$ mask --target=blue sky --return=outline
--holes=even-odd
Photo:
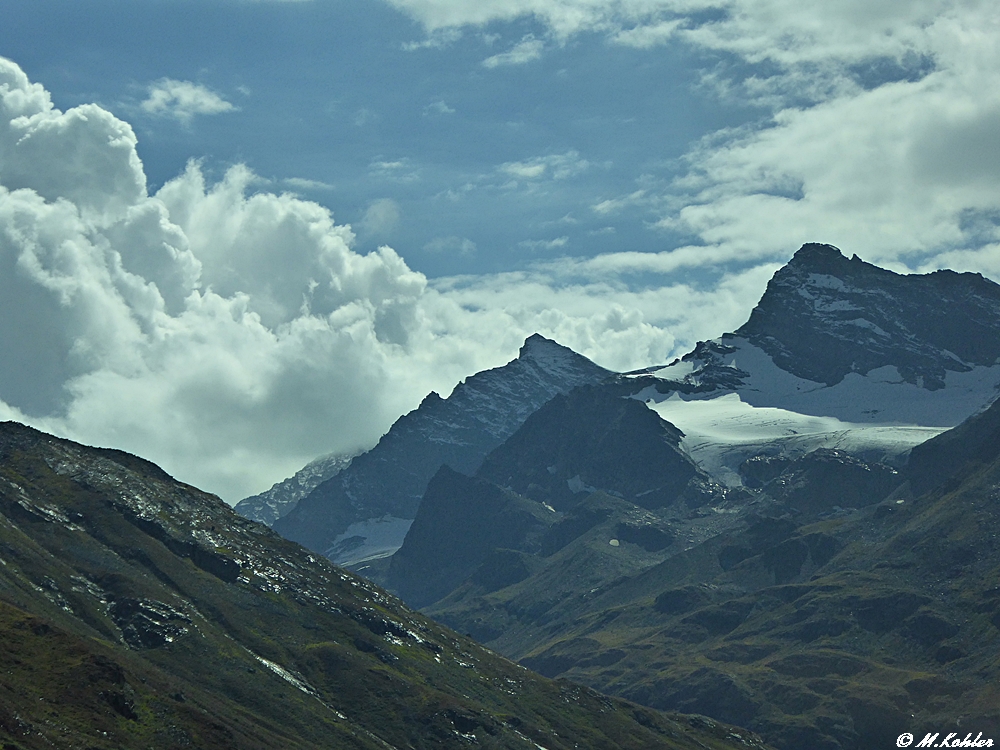
[[[431,389],[445,393],[469,373],[508,361],[526,336],[538,330],[610,367],[623,370],[661,362],[744,322],[773,271],[805,241],[828,242],[897,271],[970,270],[1000,279],[1000,22],[986,1],[598,0],[198,0],[6,0],[0,14],[0,193],[0,342],[11,355],[0,373],[0,413],[82,440],[136,451],[233,502],[278,480],[320,453],[366,447]]]
[[[177,176],[190,158],[201,158],[205,172],[218,177],[233,163],[244,162],[259,175],[330,207],[337,219],[356,227],[360,252],[386,241],[400,245],[410,266],[431,276],[502,271],[561,255],[592,256],[621,246],[644,251],[665,249],[684,240],[672,232],[647,230],[648,212],[639,210],[608,216],[592,209],[603,201],[634,193],[650,180],[664,180],[677,171],[677,161],[698,137],[767,113],[698,89],[700,70],[720,63],[720,56],[680,47],[664,47],[655,53],[609,43],[602,34],[587,31],[561,44],[546,40],[545,25],[528,18],[445,35],[449,42],[431,47],[420,23],[381,2],[162,2],[12,3],[7,56],[47,87],[60,109],[96,101],[133,125],[151,189]],[[193,114],[187,121],[142,110],[150,86],[165,78],[194,83],[233,106],[213,116]],[[483,65],[520,44],[545,51],[521,64]]]

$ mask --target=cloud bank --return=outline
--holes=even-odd
[[[265,192],[268,183],[236,164],[216,183],[208,180],[197,162],[150,195],[131,126],[95,104],[58,111],[41,85],[31,82],[15,63],[0,58],[0,345],[5,353],[0,375],[0,418],[20,420],[83,442],[120,448],[152,458],[178,477],[235,501],[292,473],[318,454],[372,445],[398,415],[413,407],[432,389],[445,393],[469,373],[510,360],[526,336],[538,330],[612,368],[625,369],[660,362],[692,337],[714,335],[720,321],[740,322],[767,279],[759,270],[727,278],[718,292],[704,293],[682,286],[637,291],[612,278],[542,266],[522,273],[429,281],[386,245],[364,256],[352,249],[355,234],[323,207],[288,193]],[[529,178],[582,168],[576,154],[507,166]],[[395,205],[376,201],[365,214],[364,231],[384,231],[400,216]],[[474,251],[470,242],[442,234],[442,250]],[[394,174],[407,165],[386,162],[379,167]]]
[[[649,267],[709,266],[722,262],[775,260],[788,246],[819,239],[857,250],[867,259],[899,269],[926,270],[946,266],[1000,276],[1000,22],[994,4],[981,0],[858,1],[770,0],[502,0],[468,3],[457,0],[386,0],[433,31],[532,18],[556,46],[583,32],[603,35],[608,44],[648,49],[674,44],[713,62],[701,72],[705,95],[760,108],[759,120],[711,134],[692,146],[681,163],[659,174],[655,188],[637,178],[635,188],[616,196],[603,196],[592,207],[599,214],[612,214],[629,205],[643,208],[648,224],[692,240],[670,260],[662,255],[640,262]],[[541,165],[511,165],[525,171]]]

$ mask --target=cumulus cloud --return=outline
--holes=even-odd
[[[143,111],[153,115],[173,117],[187,126],[196,115],[214,115],[232,111],[239,109],[205,86],[191,82],[164,78],[148,87],[148,97],[140,105]]]
[[[232,166],[218,181],[209,181],[196,161],[150,196],[131,127],[93,104],[60,112],[40,85],[31,83],[14,62],[0,61],[0,340],[5,364],[0,370],[0,418],[13,418],[87,443],[118,447],[153,459],[180,478],[235,501],[292,473],[318,454],[372,445],[394,420],[432,390],[445,393],[469,373],[510,360],[526,336],[539,330],[617,370],[662,361],[688,337],[708,328],[691,323],[692,310],[717,322],[739,317],[766,280],[762,275],[729,279],[719,295],[679,286],[661,292],[639,291],[554,264],[518,273],[430,282],[387,246],[364,255],[353,250],[353,230],[336,222],[328,209],[292,195],[265,192],[267,183],[243,165]],[[471,253],[472,241],[443,235],[439,249]],[[392,207],[376,202],[374,214]]]
[[[430,291],[450,304],[458,303],[476,330],[501,336],[505,330],[539,330],[604,365],[622,371],[643,367],[686,352],[694,341],[715,337],[744,323],[751,309],[779,264],[762,264],[722,275],[708,288],[661,278],[646,286],[632,286],[621,281],[622,272],[612,263],[613,272],[607,273],[605,268],[574,265],[571,260],[536,264],[526,271],[440,279],[430,282]]]

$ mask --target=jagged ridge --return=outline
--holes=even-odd
[[[765,350],[781,368],[795,375],[829,385],[837,384],[850,372],[864,373],[888,365],[896,366],[904,380],[931,389],[943,388],[946,371],[966,372],[976,365],[994,365],[1000,356],[1000,286],[978,274],[941,270],[926,274],[900,275],[862,261],[856,254],[849,261],[835,246],[812,243],[804,245],[786,266],[776,272],[748,321],[735,332]]]
[[[473,474],[486,454],[513,433],[528,416],[556,394],[565,392],[578,385],[600,382],[612,374],[569,349],[537,334],[527,338],[516,359],[501,367],[477,373],[458,385],[446,400],[434,393],[427,396],[417,409],[400,418],[372,450],[356,458],[348,469],[318,486],[273,527],[281,534],[325,554],[335,539],[354,522],[388,516],[404,519],[413,519],[428,481],[444,463],[459,471]]]

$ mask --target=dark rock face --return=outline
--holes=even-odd
[[[516,550],[500,548],[495,548],[485,557],[469,579],[473,584],[480,586],[488,593],[517,583],[530,576],[533,565],[529,554]]]
[[[571,350],[536,334],[527,339],[517,359],[504,366],[472,375],[445,400],[432,392],[415,411],[400,418],[374,449],[354,459],[349,468],[319,485],[292,510],[273,525],[280,534],[324,554],[334,539],[354,522],[388,515],[406,519],[414,518],[426,485],[442,465],[470,474],[476,471],[486,454],[515,432],[530,414],[557,394],[566,392],[575,386],[600,382],[612,374]]]
[[[943,387],[947,371],[964,372],[976,365],[993,365],[1000,356],[1000,286],[979,275],[944,270],[922,275],[899,275],[853,257],[850,261],[831,245],[805,244],[790,262],[775,274],[747,322],[735,332],[768,352],[779,367],[800,377],[833,386],[851,372],[865,373],[885,365],[895,365],[905,380],[932,390]]]
[[[554,514],[540,505],[482,479],[467,477],[443,465],[430,481],[417,516],[401,547],[392,558],[388,575],[389,586],[413,606],[422,606],[441,598],[472,574],[495,549],[537,549],[537,539],[552,522]]]
[[[658,553],[669,547],[677,536],[664,519],[646,511],[676,504],[700,504],[708,498],[725,496],[679,447],[681,433],[638,401],[615,396],[598,387],[580,386],[566,395],[557,395],[527,419],[511,437],[487,456],[474,479],[443,466],[431,481],[403,545],[392,558],[384,584],[413,606],[426,606],[445,597],[474,573],[479,586],[495,591],[503,578],[508,586],[529,576],[524,557],[495,558],[510,570],[493,577],[479,566],[502,549],[548,559],[602,523],[616,545],[634,545],[649,553]]]
[[[784,456],[758,455],[747,459],[739,466],[739,473],[745,487],[756,490],[762,488],[778,477],[793,463],[794,459]]]
[[[557,396],[527,419],[519,431],[485,458],[478,475],[560,510],[570,509],[590,492],[600,489],[646,508],[659,508],[674,502],[694,479],[708,480],[679,446],[682,433],[638,401],[616,397],[601,389],[581,387],[564,396]]]
[[[955,478],[956,473],[966,468],[992,462],[1000,455],[1000,399],[987,409],[967,420],[957,427],[911,449],[904,475],[911,483],[914,494],[920,494]]]
[[[819,449],[793,461],[785,457],[752,457],[741,466],[741,473],[749,479],[748,485],[761,488],[769,495],[797,513],[814,516],[840,509],[854,509],[873,504],[885,498],[902,480],[897,471],[884,463],[863,461],[839,450]]]
[[[189,631],[185,625],[191,623],[191,618],[167,604],[154,600],[123,597],[110,602],[108,613],[121,630],[124,640],[132,647],[138,649],[150,649],[160,647],[175,640]]]

